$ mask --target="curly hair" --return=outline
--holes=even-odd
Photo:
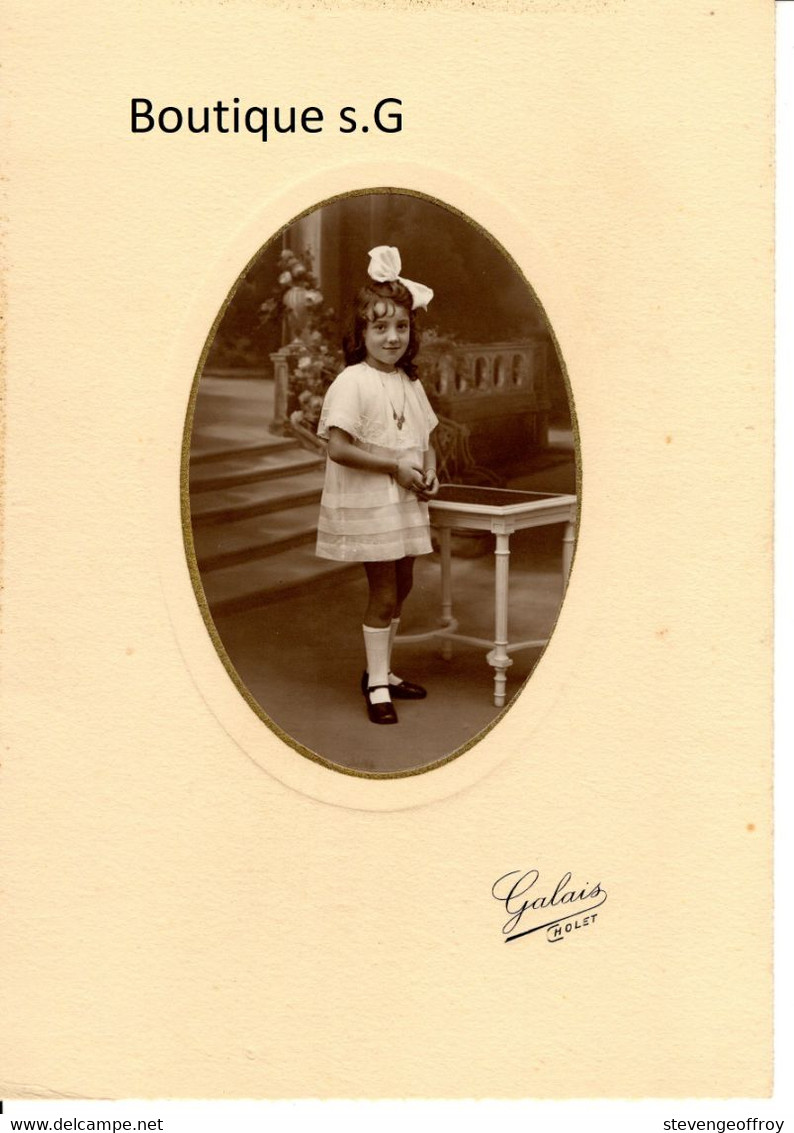
[[[366,360],[367,352],[363,337],[368,325],[374,319],[376,308],[383,305],[384,311],[377,310],[377,317],[390,317],[397,306],[403,307],[408,313],[410,329],[409,341],[406,351],[399,361],[399,366],[411,380],[417,380],[419,376],[417,367],[414,360],[419,348],[415,325],[415,314],[412,295],[402,283],[397,280],[386,282],[369,281],[359,292],[356,298],[351,324],[343,340],[343,350],[347,366]]]

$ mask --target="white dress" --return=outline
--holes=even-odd
[[[316,552],[319,557],[344,561],[392,561],[431,552],[427,504],[401,486],[388,474],[346,467],[328,459],[326,463],[325,482],[321,503]],[[317,431],[326,440],[332,427],[343,429],[363,450],[392,458],[412,460],[421,469],[431,432],[439,422],[419,380],[412,381],[400,370],[387,375],[362,362],[342,370],[327,391]],[[400,430],[394,417],[405,413],[403,426]]]

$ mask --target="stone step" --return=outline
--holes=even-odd
[[[208,437],[206,428],[195,439],[191,446],[190,461],[191,474],[194,468],[224,461],[233,456],[255,456],[265,453],[287,452],[296,448],[296,441],[292,438],[274,435],[271,442],[263,443],[260,437],[247,443],[236,441],[223,433],[216,438]]]
[[[195,402],[191,443],[191,464],[222,459],[231,451],[242,449],[252,450],[275,449],[289,447],[291,443],[289,439],[269,431],[273,416],[274,382],[254,372],[223,377],[205,372],[199,383]]]
[[[210,571],[248,561],[261,559],[288,549],[314,542],[319,512],[319,504],[315,502],[301,506],[255,516],[223,524],[214,524],[198,527],[194,535],[194,547],[199,568],[203,571]]]
[[[293,445],[275,450],[234,452],[213,460],[190,465],[190,491],[194,494],[253,483],[262,480],[295,475],[305,471],[323,468],[323,462],[321,458]]]
[[[333,586],[344,576],[362,572],[360,563],[341,563],[317,558],[313,545],[294,548],[266,558],[255,560],[202,573],[201,578],[208,605],[213,616],[222,616],[262,606],[308,588],[316,589]]]
[[[195,527],[234,521],[258,515],[262,515],[318,501],[321,495],[324,477],[322,467],[318,466],[313,470],[274,479],[259,480],[253,483],[200,492],[191,497],[191,518]]]

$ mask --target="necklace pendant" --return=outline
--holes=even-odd
[[[402,409],[399,416],[383,381],[383,375],[379,374],[384,394],[388,401],[392,411],[392,416],[398,430],[402,430],[406,417],[405,411],[406,407],[406,401],[407,393],[406,388],[402,381],[400,383],[403,390],[403,398]]]

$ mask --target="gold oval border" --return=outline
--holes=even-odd
[[[488,735],[513,706],[531,679],[532,673],[489,724],[452,753],[422,767],[397,772],[379,773],[349,768],[328,759],[297,741],[271,719],[244,683],[227,653],[213,620],[204,591],[196,558],[190,514],[189,464],[195,409],[199,386],[208,354],[224,315],[246,275],[266,248],[278,240],[298,221],[337,201],[362,196],[385,195],[414,196],[456,215],[489,241],[512,266],[543,313],[560,366],[571,416],[576,474],[577,520],[571,567],[572,574],[576,556],[582,504],[582,485],[581,448],[577,414],[568,370],[552,324],[539,297],[514,258],[490,232],[460,209],[422,191],[382,185],[336,193],[297,213],[262,244],[239,273],[220,308],[207,336],[193,377],[182,436],[180,468],[180,504],[183,544],[193,590],[205,627],[224,668],[243,699],[270,731],[300,755],[330,770],[355,778],[380,781],[405,779],[427,774],[458,759]],[[548,639],[541,651],[535,666],[539,665],[555,632],[570,581],[569,573]]]

